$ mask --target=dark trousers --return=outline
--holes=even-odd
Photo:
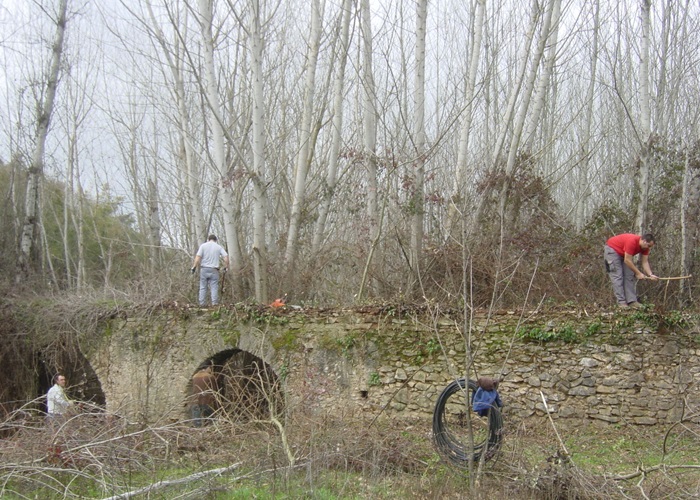
[[[206,424],[208,420],[213,414],[214,412],[211,406],[204,404],[202,405],[196,404],[192,406],[192,417],[194,420],[194,427],[202,427],[202,425]]]

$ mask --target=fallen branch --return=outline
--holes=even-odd
[[[700,469],[700,465],[669,465],[661,464],[659,465],[653,466],[645,469],[641,467],[637,469],[637,471],[628,474],[612,476],[607,476],[611,479],[615,481],[622,481],[631,479],[648,474],[648,473],[660,470],[671,470],[696,469]]]
[[[566,461],[571,463],[571,456],[568,451],[560,435],[552,418],[549,407],[547,403],[546,397],[542,391],[540,391],[541,398],[547,415],[554,431],[561,447],[563,451],[564,457]]]
[[[687,276],[668,277],[659,277],[658,280],[661,281],[679,280],[691,278],[693,276],[691,275],[685,275]]]
[[[160,481],[139,489],[106,498],[102,500],[121,500],[130,498],[164,488],[170,486],[191,482],[210,476],[220,475],[232,471],[239,467],[241,464],[240,462],[229,466],[200,472],[181,478],[168,481]]]

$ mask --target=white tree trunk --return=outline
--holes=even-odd
[[[455,218],[458,213],[463,215],[465,196],[467,189],[467,173],[469,162],[469,144],[473,118],[473,104],[476,97],[476,80],[480,57],[486,7],[486,0],[477,0],[474,23],[474,35],[471,41],[471,46],[467,49],[470,55],[468,72],[464,99],[465,105],[458,148],[457,167],[452,193],[450,200],[447,229],[450,234],[455,224]],[[455,205],[461,202],[462,206]]]
[[[157,271],[160,267],[161,263],[162,237],[162,227],[160,215],[159,196],[158,192],[157,175],[154,175],[154,178],[148,178],[148,195],[147,204],[148,208],[149,240],[149,261],[151,271]]]
[[[168,44],[164,34],[153,12],[150,0],[146,0],[146,5],[156,41],[161,47],[174,83],[173,92],[177,109],[177,127],[180,152],[178,164],[181,171],[182,186],[181,190],[185,199],[185,208],[191,221],[187,229],[187,246],[191,248],[206,240],[207,231],[201,197],[201,175],[196,169],[194,160],[195,156],[192,145],[191,122],[187,104],[184,80],[184,54],[186,50],[184,43],[187,37],[187,27],[189,8],[183,9],[182,28],[176,25],[177,19],[171,18],[176,35],[172,47]]]
[[[537,129],[540,123],[541,117],[549,91],[551,81],[555,63],[558,46],[558,32],[561,7],[561,0],[551,0],[549,14],[545,19],[545,24],[549,25],[544,27],[540,40],[540,45],[543,52],[546,47],[546,55],[543,56],[545,61],[544,68],[538,80],[533,103],[532,110],[529,114],[528,124],[523,135],[524,145],[524,149],[529,152],[532,151]],[[551,142],[545,139],[545,143]]]
[[[531,48],[539,16],[538,0],[532,0],[530,21],[518,60],[518,67],[515,74],[515,79],[509,91],[509,98],[504,112],[500,118],[500,123],[496,138],[496,142],[492,150],[492,156],[487,159],[492,173],[498,171],[502,148],[508,133],[512,126],[512,120],[525,76]],[[479,222],[495,188],[492,182],[483,192],[472,218],[470,230],[474,230]],[[499,90],[495,84],[493,77],[490,82],[494,87],[487,99],[489,103],[490,95],[497,96]],[[493,110],[494,115],[499,111]]]
[[[311,144],[312,140],[312,130],[313,108],[316,80],[316,74],[321,35],[321,21],[322,17],[320,0],[311,0],[311,16],[305,70],[304,97],[301,123],[299,125],[299,145],[296,160],[294,183],[294,189],[284,261],[289,272],[293,272],[299,243],[299,234],[301,223],[301,217],[305,202],[307,177],[309,172],[312,156]]]
[[[312,248],[312,255],[317,255],[320,250],[325,233],[325,228],[333,197],[336,188],[340,151],[343,139],[342,135],[343,117],[343,106],[345,83],[345,73],[349,44],[349,29],[352,11],[352,0],[343,0],[339,50],[338,69],[335,75],[333,97],[332,141],[329,161],[325,180],[322,189],[318,220],[315,230]]]
[[[590,68],[590,78],[587,89],[585,106],[586,106],[584,126],[581,141],[581,149],[577,181],[578,182],[575,218],[575,225],[577,230],[581,231],[585,225],[587,200],[590,193],[590,189],[588,172],[590,163],[591,151],[590,145],[593,120],[594,103],[597,75],[598,48],[600,24],[600,0],[596,0],[594,7],[594,21],[592,37],[592,44]]]
[[[29,277],[32,260],[32,254],[39,242],[37,238],[41,227],[39,210],[41,186],[44,174],[44,150],[54,104],[57,89],[61,58],[63,49],[66,25],[67,0],[60,0],[56,18],[56,33],[52,50],[49,72],[47,77],[44,103],[40,103],[37,119],[36,141],[28,174],[24,221],[20,239],[20,248],[18,268],[15,278],[16,282],[23,282]]]
[[[651,125],[651,107],[649,85],[650,78],[649,67],[649,59],[651,22],[650,18],[651,0],[641,0],[642,38],[641,42],[639,76],[640,84],[640,117],[638,130],[640,143],[638,189],[637,188],[638,201],[635,225],[637,230],[640,234],[647,231],[646,222],[648,202],[650,171]]]
[[[235,220],[236,206],[235,199],[233,195],[233,182],[229,174],[229,170],[225,157],[225,151],[222,108],[219,96],[214,63],[214,50],[212,30],[212,0],[199,0],[200,28],[201,26],[204,57],[204,90],[210,118],[210,125],[212,140],[212,157],[214,166],[221,181],[221,202],[227,245],[232,273],[234,277],[239,277],[243,265],[241,252]]]
[[[252,121],[253,183],[253,256],[255,293],[256,299],[259,303],[268,303],[268,298],[267,254],[266,237],[266,219],[268,207],[265,153],[265,110],[263,74],[263,40],[260,15],[260,0],[251,0],[251,64],[253,100]]]
[[[416,35],[414,81],[413,152],[413,190],[411,198],[411,241],[410,250],[411,266],[415,279],[420,279],[420,261],[422,253],[422,248],[424,216],[425,150],[426,139],[425,124],[425,70],[426,46],[427,0],[416,0]]]
[[[559,0],[550,0],[544,18],[537,47],[532,59],[530,69],[521,98],[520,106],[514,120],[513,128],[506,166],[504,183],[501,188],[499,204],[499,214],[503,222],[506,214],[506,205],[509,195],[511,182],[516,170],[516,160],[523,134],[523,130],[537,78],[539,68],[550,33],[550,29],[553,10],[553,4]],[[542,101],[546,92],[546,86],[542,91]],[[507,224],[513,221],[504,221]]]
[[[367,171],[368,188],[367,209],[370,227],[370,239],[375,240],[380,230],[379,226],[378,199],[377,157],[376,153],[377,131],[377,102],[373,62],[373,33],[371,23],[371,12],[369,0],[361,0],[362,63],[362,106],[363,114],[362,118],[363,128],[363,156]]]
[[[490,163],[494,169],[497,165],[508,133],[512,125],[511,121],[515,112],[517,102],[525,76],[531,48],[535,33],[539,16],[539,11],[538,0],[532,0],[530,24],[529,24],[519,57],[519,64],[516,74],[516,80],[509,90],[509,97],[507,105],[500,123],[500,128]]]
[[[64,184],[63,220],[62,234],[63,240],[63,248],[65,267],[66,288],[72,288],[74,279],[72,271],[72,253],[68,236],[76,199],[73,187],[75,183],[74,173],[75,159],[75,148],[76,134],[74,129],[73,132],[68,138],[67,151],[66,176],[66,180]],[[76,289],[80,289],[76,275],[75,279]],[[81,248],[80,241],[77,248]]]
[[[377,102],[377,92],[374,73],[375,69],[373,59],[374,48],[371,10],[369,0],[361,0],[362,63],[361,69],[362,81],[361,89],[362,103],[363,147],[362,157],[366,169],[367,183],[367,211],[369,226],[370,247],[365,264],[365,268],[356,300],[362,300],[364,295],[367,282],[368,271],[373,267],[373,262],[382,262],[383,258],[382,248],[380,244],[383,217],[379,207],[379,193],[380,195],[378,172],[377,141],[377,123],[378,119]],[[383,286],[381,280],[372,280],[371,285],[377,292]],[[379,273],[371,273],[375,276]]]
[[[695,274],[699,250],[700,236],[700,139],[687,150],[684,172],[684,178],[682,198],[681,223],[681,264],[680,275],[691,275]],[[693,299],[690,283],[682,279],[680,285],[681,296],[686,304],[692,303]]]

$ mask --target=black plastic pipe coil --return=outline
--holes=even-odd
[[[469,448],[468,443],[463,443],[450,431],[445,412],[449,398],[455,395],[466,410],[471,410],[471,403],[473,395],[477,389],[477,385],[475,381],[462,378],[451,383],[443,390],[437,400],[433,416],[433,438],[440,454],[447,459],[457,465],[467,466],[470,455],[476,463],[481,459],[481,455],[485,452],[485,459],[488,460],[494,456],[501,443],[503,421],[500,409],[495,406],[489,409],[487,417],[488,421],[488,438],[484,438],[480,443],[474,443],[474,448]],[[481,418],[472,413],[472,418],[476,419]]]

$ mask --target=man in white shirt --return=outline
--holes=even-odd
[[[218,305],[219,301],[219,270],[221,258],[224,262],[224,273],[229,265],[229,258],[227,253],[224,248],[217,243],[217,238],[214,234],[208,236],[208,241],[200,246],[196,254],[191,271],[194,274],[198,265],[200,266],[200,272],[199,303],[202,307],[206,305],[206,298],[207,288],[210,288],[212,305]]]
[[[65,390],[66,380],[65,376],[61,374],[57,374],[54,378],[54,385],[49,390],[47,394],[47,409],[49,420],[53,420],[61,417],[65,415],[69,409],[73,406],[73,402],[66,397]]]

